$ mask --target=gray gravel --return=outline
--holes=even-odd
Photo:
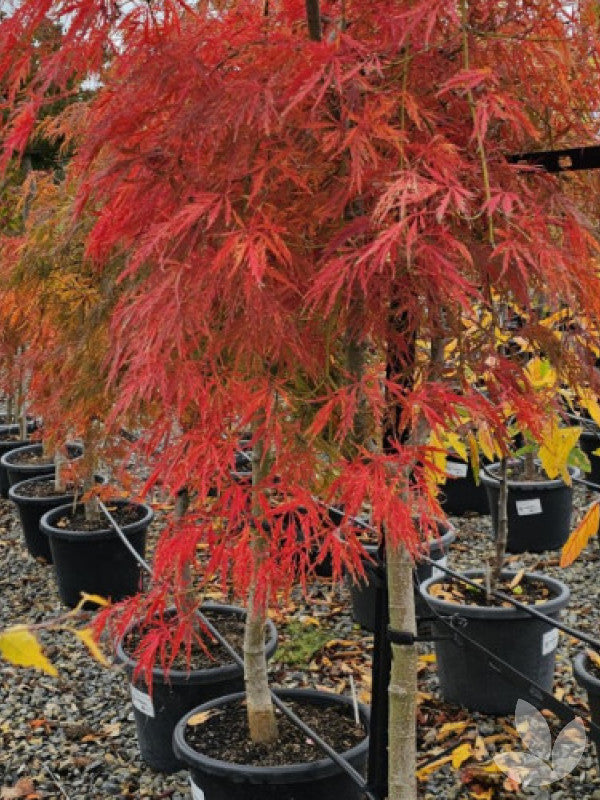
[[[29,786],[31,800],[50,798],[101,800],[109,798],[167,798],[189,800],[187,773],[183,771],[168,777],[152,771],[139,757],[126,678],[118,666],[108,670],[95,663],[69,633],[45,635],[46,652],[61,672],[58,680],[31,669],[15,668],[0,660],[0,798],[4,787]],[[333,644],[325,646],[306,667],[273,662],[273,683],[330,687],[346,692],[351,674],[363,696],[367,693],[372,639],[357,629],[350,618],[345,587],[334,589],[325,581],[314,584],[308,604],[294,597],[280,620],[308,615],[330,631]],[[10,503],[0,500],[0,629],[16,623],[40,622],[65,613],[55,591],[52,567],[33,561],[24,548],[20,526]],[[574,565],[562,571],[557,565],[557,553],[513,557],[513,567],[538,568],[569,582],[573,595],[566,617],[568,622],[600,637],[600,583],[596,578],[600,562],[599,546],[593,541]],[[544,790],[507,792],[500,782],[491,780],[482,789],[493,791],[490,800],[537,798],[541,800],[600,800],[600,782],[595,754],[591,744],[574,774]],[[439,701],[434,665],[429,665],[420,672],[420,689],[435,698],[420,709],[421,735],[430,737],[420,756],[426,760],[436,743],[436,732],[444,721],[475,718],[481,736],[494,736],[509,720],[468,714]],[[462,568],[480,565],[484,553],[489,550],[489,517],[466,517],[453,519],[459,534],[450,554],[450,565]],[[467,799],[474,796],[462,779],[470,761],[460,771],[444,766],[418,785],[421,798]],[[581,646],[561,635],[558,649],[556,685],[586,713],[582,692],[573,684],[570,659]],[[578,490],[576,503],[581,508],[591,497]],[[353,649],[347,641],[356,641],[361,655],[344,656]],[[420,645],[425,654],[431,647]]]

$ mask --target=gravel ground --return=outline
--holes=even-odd
[[[47,654],[60,671],[58,679],[0,662],[0,800],[56,798],[103,800],[110,798],[189,798],[187,775],[183,771],[167,777],[151,770],[139,758],[127,682],[120,667],[105,669],[95,663],[71,634],[63,632],[43,635]],[[307,601],[293,596],[276,621],[286,643],[285,624],[292,618],[321,632],[323,641],[307,665],[284,663],[281,658],[271,666],[274,685],[311,685],[348,693],[353,678],[363,702],[369,699],[372,638],[364,634],[351,622],[346,587],[332,587],[325,579],[314,582]],[[17,518],[10,503],[0,500],[0,584],[3,602],[0,608],[0,629],[16,623],[35,623],[60,616],[65,611],[56,595],[52,567],[35,562],[26,552]],[[536,798],[552,800],[600,800],[598,766],[591,744],[573,774],[545,790],[529,791],[507,785],[497,776],[478,772],[492,757],[495,745],[488,744],[487,758],[471,759],[457,770],[446,764],[419,783],[420,798],[479,798],[485,800]],[[506,731],[512,720],[466,713],[439,700],[434,665],[427,657],[432,647],[421,644],[419,734],[421,765],[432,762],[465,741],[474,742],[475,730],[484,741]],[[574,565],[561,571],[555,553],[514,557],[513,566],[534,567],[566,580],[573,594],[565,621],[598,636],[600,583],[596,579],[600,556],[594,541]],[[450,554],[450,567],[477,566],[489,546],[489,517],[454,518],[458,534]],[[582,646],[562,635],[559,643],[555,688],[585,716],[587,712],[581,691],[573,684],[570,658]],[[443,723],[470,719],[477,724],[458,737],[439,738]],[[575,503],[582,507],[590,498],[578,490]],[[521,749],[515,738],[514,749]]]

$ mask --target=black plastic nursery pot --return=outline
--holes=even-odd
[[[5,499],[8,498],[8,492],[10,487],[7,470],[1,459],[4,455],[12,450],[18,449],[30,445],[29,440],[21,440],[14,437],[19,434],[17,426],[0,426],[0,497]]]
[[[527,481],[508,479],[508,530],[507,551],[512,553],[537,552],[560,549],[568,538],[571,528],[573,486],[568,486],[562,479]],[[481,477],[487,491],[492,521],[494,537],[497,533],[498,517],[498,504],[500,481],[493,475],[499,468],[499,464],[493,464],[482,472]],[[569,472],[572,478],[579,478],[580,470],[574,467],[569,467]]]
[[[446,464],[446,481],[441,490],[441,506],[447,514],[460,516],[470,512],[475,512],[481,514],[489,514],[490,512],[486,490],[481,480],[477,483],[470,463],[466,463],[458,459],[448,458]]]
[[[154,667],[152,673],[152,686],[148,687],[143,677],[133,678],[136,662],[126,652],[121,641],[117,647],[117,657],[125,666],[130,682],[130,689],[134,711],[139,749],[144,762],[156,770],[169,773],[182,769],[182,765],[173,752],[173,733],[175,726],[182,716],[196,706],[218,697],[242,691],[244,686],[243,669],[233,662],[204,669],[190,670],[170,669],[167,676],[160,667]],[[211,611],[220,615],[236,615],[243,619],[246,613],[244,609],[230,605],[207,604],[202,607],[203,612]],[[267,658],[271,658],[277,648],[277,634],[273,621],[267,620],[265,650]],[[218,620],[210,619],[215,627],[219,628]]]
[[[378,545],[366,545],[365,550],[372,560],[363,559],[365,574],[357,583],[349,579],[348,584],[350,590],[353,620],[366,630],[373,632],[376,626],[376,596],[378,576],[377,557]],[[429,545],[429,558],[439,562],[442,567],[447,564],[447,555],[449,546],[456,539],[456,531],[451,525],[439,523],[439,538],[430,540]],[[423,582],[432,576],[443,575],[442,571],[425,563],[415,565],[415,581],[417,585]],[[427,616],[428,612],[428,607],[419,592],[415,589],[415,612],[417,617]]]
[[[9,486],[13,486],[22,481],[40,476],[44,476],[53,475],[55,471],[55,465],[53,460],[35,463],[18,463],[18,457],[17,452],[22,455],[24,453],[35,455],[43,454],[43,443],[35,443],[6,452],[0,459],[0,463],[6,470]],[[74,460],[82,456],[84,450],[80,444],[70,443],[66,446],[69,459]]]
[[[579,447],[588,457],[590,463],[591,471],[585,474],[585,479],[593,483],[600,485],[600,455],[593,453],[600,448],[600,428],[591,420],[569,415],[569,419],[571,423],[582,427],[582,431],[579,438]]]
[[[245,696],[240,693],[216,699],[192,710],[178,723],[174,731],[173,744],[175,754],[190,768],[190,778],[193,800],[331,800],[336,797],[345,800],[359,800],[364,795],[357,785],[330,759],[324,756],[315,761],[276,767],[260,767],[231,763],[208,757],[190,747],[185,738],[185,731],[189,718],[196,714],[221,709],[229,703],[237,702]],[[332,693],[303,689],[277,690],[277,695],[284,701],[291,700],[304,702],[322,707],[334,704],[347,706],[351,712],[351,698]],[[365,774],[368,752],[368,735],[354,747],[341,754],[358,772]],[[365,706],[359,705],[360,718],[367,729],[368,723],[368,711]],[[320,752],[315,746],[316,754]]]
[[[42,516],[51,509],[73,502],[75,498],[74,492],[65,492],[44,497],[30,496],[25,491],[26,487],[55,479],[50,475],[45,475],[22,481],[9,488],[8,497],[17,507],[23,531],[25,544],[28,551],[34,558],[41,557],[51,564],[52,556],[48,537],[42,534],[40,530],[40,521]],[[96,483],[103,483],[104,479],[96,475]]]
[[[585,653],[579,653],[575,658],[573,664],[573,670],[576,681],[580,686],[586,690],[587,694],[591,717],[592,722],[600,727],[600,680],[590,671],[590,660]],[[600,745],[596,743],[596,751],[599,763],[600,765]]]
[[[435,613],[460,626],[460,631],[520,672],[547,691],[552,691],[556,650],[560,631],[546,622],[530,616],[524,611],[511,607],[493,607],[459,604],[446,601],[431,595],[430,588],[445,579],[433,576],[421,586],[422,596]],[[489,665],[485,655],[470,646],[457,634],[453,635],[446,625],[434,621],[435,649],[440,690],[445,701],[463,706],[470,710],[493,714],[514,713],[517,701],[522,699],[535,703],[530,697],[522,697],[523,692]],[[550,593],[548,600],[534,606],[536,610],[556,620],[569,600],[570,592],[565,583],[538,573],[529,573],[524,576],[545,583]],[[471,570],[464,574],[469,578],[481,577],[482,571]],[[511,576],[516,573],[506,571],[502,575]]]
[[[142,575],[140,566],[126,547],[114,529],[108,527],[90,531],[69,530],[56,524],[61,518],[72,514],[72,504],[66,504],[46,512],[40,520],[40,531],[48,537],[60,598],[68,607],[75,607],[81,598],[81,592],[100,595],[115,602],[137,593],[141,589]],[[122,529],[128,540],[138,554],[144,557],[147,529],[153,517],[153,511],[149,506],[124,500],[111,501],[110,507],[131,506],[140,510],[140,517],[137,521],[123,525]]]

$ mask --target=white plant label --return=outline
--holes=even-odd
[[[444,576],[445,572],[441,569],[436,566],[434,566],[432,570],[432,577],[435,578]],[[438,559],[436,563],[443,567],[447,566],[448,562],[448,557],[444,556],[442,559]]]
[[[559,639],[559,630],[556,628],[554,628],[544,634],[542,638],[542,655],[547,655],[554,651],[557,647]]]
[[[467,476],[468,469],[468,465],[466,463],[450,461],[446,461],[446,475],[452,477],[459,478],[463,478]]]
[[[205,796],[203,790],[195,784],[191,778],[190,779],[191,792],[193,800],[205,800]]]
[[[516,508],[518,516],[526,516],[540,514],[542,513],[542,508],[541,501],[538,497],[534,499],[516,501]]]
[[[131,684],[130,686],[132,702],[136,709],[146,716],[154,718],[155,714],[152,698],[148,694],[143,692]]]

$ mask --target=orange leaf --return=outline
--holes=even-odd
[[[579,524],[570,535],[562,550],[560,560],[560,567],[566,567],[573,563],[582,551],[591,537],[597,533],[600,520],[600,504],[596,501],[590,507]]]

